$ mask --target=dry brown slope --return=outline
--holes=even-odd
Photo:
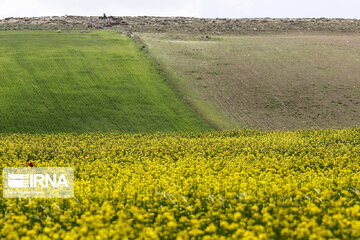
[[[206,38],[202,36],[171,34],[141,34],[141,37],[149,47],[150,51],[172,77],[176,86],[184,95],[202,114],[208,121],[212,122],[220,128],[249,127],[273,129],[326,128],[359,126],[360,120],[360,38],[358,34],[308,34],[293,33],[288,34],[245,36],[226,36]]]

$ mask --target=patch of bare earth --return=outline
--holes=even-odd
[[[360,120],[360,36],[356,34],[319,33],[315,34],[309,33],[303,34],[299,33],[246,36],[223,36],[209,37],[179,34],[144,34],[140,36],[147,44],[151,53],[171,75],[178,77],[173,79],[175,86],[184,94],[186,99],[209,121],[221,128],[247,127],[290,130],[304,128],[319,128],[352,127],[359,126]],[[213,117],[214,113],[199,102],[206,102],[223,118]]]

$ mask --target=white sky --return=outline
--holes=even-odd
[[[176,1],[170,0],[0,0],[0,18],[10,17],[51,16],[75,15],[98,16],[104,14],[118,16],[182,16],[205,17],[229,17],[233,18],[254,17],[320,17],[343,18],[356,18],[360,19],[360,0],[180,0]]]

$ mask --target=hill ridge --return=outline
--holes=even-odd
[[[210,34],[246,34],[266,32],[308,31],[353,32],[360,33],[360,19],[326,18],[207,18],[185,17],[168,17],[138,16],[134,17],[128,16],[111,16],[106,18],[97,16],[78,16],[66,15],[63,16],[25,17],[11,17],[0,20],[0,30],[20,30],[24,29],[37,30],[48,29],[61,30],[66,29],[89,30],[109,28],[118,30],[134,32],[186,32]]]

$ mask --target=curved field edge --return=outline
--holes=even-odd
[[[28,157],[38,167],[73,167],[75,171],[75,198],[61,200],[31,199],[0,199],[0,233],[2,238],[28,237],[65,239],[75,237],[113,239],[136,238],[168,239],[180,238],[237,239],[241,238],[290,239],[326,239],[331,238],[348,239],[360,237],[360,179],[360,128],[332,130],[308,130],[289,132],[277,131],[273,132],[251,130],[201,133],[163,134],[118,134],[114,133],[96,134],[0,134],[0,167],[24,166]]]
[[[172,61],[181,61],[181,59],[172,58],[171,60],[165,57],[162,49],[153,46],[152,38],[147,36],[151,35],[152,37],[153,33],[137,33],[131,37],[132,39],[139,44],[146,48],[142,48],[146,53],[149,58],[156,62],[163,73],[179,94],[197,113],[203,119],[211,126],[216,129],[220,130],[233,129],[238,128],[244,128],[237,126],[235,122],[231,122],[224,112],[223,112],[206,99],[205,94],[200,92],[189,83],[190,80],[184,77],[181,69],[175,69],[174,64],[171,64]]]
[[[177,72],[172,69],[157,58],[157,54],[153,54],[149,49],[149,47],[145,41],[140,37],[136,34],[128,34],[141,51],[143,51],[149,59],[162,74],[168,82],[168,83],[181,99],[187,103],[212,129],[218,129],[216,130],[225,129],[235,129],[235,124],[231,125],[226,123],[227,119],[223,118],[225,117],[207,101],[204,101],[199,98],[192,98],[188,96],[195,96],[197,92],[195,89],[187,88],[183,78],[177,74]],[[210,114],[204,114],[204,112],[208,113]],[[187,93],[191,91],[191,94]],[[211,115],[211,117],[208,116]]]
[[[0,132],[56,133],[61,132],[106,132],[117,131],[121,132],[194,131],[209,129],[208,125],[180,98],[176,95],[154,64],[145,56],[129,38],[112,31],[93,31],[89,32],[71,31],[8,31],[0,33],[0,48],[2,53],[0,57]]]

